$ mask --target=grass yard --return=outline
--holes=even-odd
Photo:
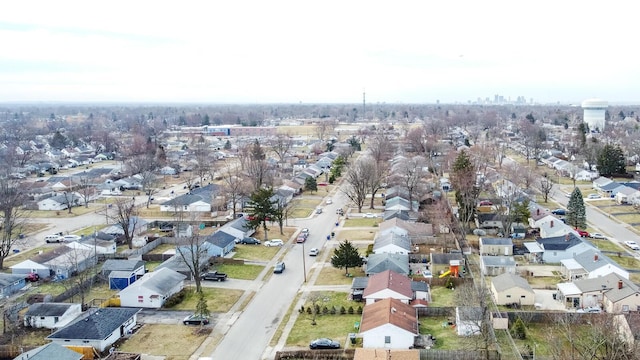
[[[373,240],[377,231],[371,230],[339,230],[336,235],[336,239],[341,242],[345,240]]]
[[[306,313],[299,315],[292,329],[286,342],[286,346],[298,346],[308,348],[309,342],[317,338],[327,337],[339,342],[343,348],[347,342],[348,333],[357,332],[353,325],[361,320],[361,315],[355,314],[351,315],[347,314],[343,315],[316,315],[316,325],[312,325],[313,316]]]
[[[309,136],[313,138],[317,138],[317,125],[298,125],[294,126],[277,126],[277,134],[285,134],[291,136]]]
[[[602,251],[609,251],[616,252],[623,251],[623,248],[619,245],[615,244],[608,240],[603,240],[589,239],[588,241],[594,245],[596,247]]]
[[[610,255],[609,257],[615,262],[619,264],[621,266],[626,269],[640,269],[640,261],[630,256],[624,256]]]
[[[419,333],[425,335],[430,334],[437,339],[434,345],[434,349],[447,350],[454,350],[462,348],[460,338],[457,334],[455,327],[448,325],[442,325],[447,323],[449,319],[446,317],[421,317],[419,320]]]
[[[348,270],[352,277],[345,276],[345,269],[337,269],[328,263],[321,269],[321,273],[315,283],[317,285],[348,285],[352,284],[353,277],[361,277],[366,276],[362,268],[349,268]]]
[[[150,324],[146,324],[119,347],[118,350],[124,352],[142,353],[151,355],[162,356],[166,356],[165,360],[188,360],[206,338],[208,334],[204,333],[200,334],[195,333],[199,327],[178,325]],[[171,341],[159,341],[159,339],[171,339]]]
[[[447,288],[443,286],[435,286],[431,288],[431,294],[432,300],[429,305],[435,307],[443,307],[454,306],[455,291]]]
[[[640,283],[640,273],[630,273],[630,277],[629,279],[633,282],[637,284],[638,283]]]
[[[301,197],[303,198],[294,199],[292,202],[291,206],[294,208],[303,208],[314,209],[319,206],[322,202],[322,198],[320,198]]]
[[[230,309],[238,300],[243,293],[242,290],[215,288],[209,288],[203,287],[202,290],[207,300],[207,306],[210,312],[228,312]],[[188,310],[195,311],[198,298],[195,292],[195,287],[185,287],[186,291],[186,295],[183,301],[179,304],[170,308],[172,310]]]
[[[112,297],[112,296],[117,294],[119,292],[116,290],[109,290],[109,283],[101,283],[93,286],[85,296],[85,301],[88,302],[95,299],[100,300],[105,300]]]
[[[166,244],[161,244],[155,248],[150,251],[149,254],[162,254],[169,250],[174,250],[176,249],[176,245],[174,244],[164,243]]]
[[[155,270],[161,263],[162,265],[162,261],[147,261],[145,264],[145,268],[150,272]]]
[[[235,248],[235,253],[233,257],[237,259],[241,259],[257,261],[270,261],[279,250],[279,247],[268,247],[261,245],[237,244]]]
[[[312,214],[313,210],[312,208],[303,208],[295,207],[289,214],[289,218],[306,218],[310,216]]]
[[[378,227],[378,223],[382,220],[379,218],[349,218],[344,221],[344,227]]]
[[[242,265],[224,264],[217,267],[216,270],[223,273],[227,274],[229,278],[234,279],[253,280],[257,278],[264,268],[264,266],[247,264]]]
[[[87,208],[83,206],[73,207],[71,215],[67,209],[57,211],[51,210],[52,211],[40,210],[32,210],[28,212],[28,217],[33,218],[71,218],[89,213],[94,212],[99,209],[91,205]]]
[[[279,226],[268,226],[268,239],[282,239],[286,244],[293,235],[298,228],[283,226],[283,234],[280,233]],[[259,240],[264,241],[264,235],[262,227],[259,227],[256,231],[252,236]]]
[[[640,223],[640,214],[626,214],[624,215],[615,215],[614,217],[618,220],[625,223],[630,224],[635,224]]]

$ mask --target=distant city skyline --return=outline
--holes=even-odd
[[[369,103],[472,103],[494,98],[495,93],[513,100],[521,96],[540,104],[580,104],[584,99],[601,98],[612,104],[640,104],[639,80],[640,72],[630,40],[637,31],[633,22],[621,16],[640,6],[630,0],[613,3],[545,0],[527,4],[503,0],[444,2],[407,1],[395,4],[379,1],[327,1],[317,4],[292,0],[268,2],[249,0],[226,2],[195,1],[182,4],[150,1],[96,3],[64,0],[57,2],[7,2],[0,14],[0,38],[4,47],[0,55],[0,102],[252,103],[361,103],[363,88]]]

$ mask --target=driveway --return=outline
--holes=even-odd
[[[535,297],[535,303],[539,305],[539,310],[544,310],[567,311],[562,302],[553,299],[553,294],[558,291],[555,290],[534,289]]]

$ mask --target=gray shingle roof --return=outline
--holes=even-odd
[[[145,262],[141,260],[125,260],[113,259],[109,259],[104,262],[102,268],[102,272],[111,271],[132,271],[137,269],[145,264]]]
[[[71,339],[94,340],[102,340],[108,337],[111,333],[119,328],[125,322],[130,319],[142,309],[138,308],[120,308],[110,307],[108,308],[101,308],[89,310],[89,315],[80,318],[68,325],[48,336],[47,339]]]
[[[481,241],[483,245],[503,245],[508,246],[513,245],[513,242],[511,238],[487,238],[483,237],[482,236]]]
[[[492,279],[492,284],[495,289],[499,292],[507,290],[516,287],[521,288],[529,292],[533,292],[533,290],[527,281],[523,278],[519,276],[512,274],[508,273],[504,273],[498,276],[497,276]]]
[[[14,360],[61,360],[79,360],[83,358],[83,354],[76,352],[56,343],[49,343],[35,349],[25,352],[16,357]]]
[[[409,271],[408,255],[404,254],[393,254],[383,253],[381,254],[373,254],[369,255],[367,262],[366,272],[368,275],[382,272],[386,270],[392,270],[400,274],[408,275]]]
[[[61,316],[74,304],[68,303],[35,303],[30,306],[24,316]]]

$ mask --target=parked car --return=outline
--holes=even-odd
[[[327,198],[326,200],[326,204],[328,205],[332,204],[332,200],[331,198]]]
[[[585,231],[586,230],[577,229],[576,230],[581,237],[590,237],[590,236],[589,232]]]
[[[246,237],[240,241],[240,244],[244,244],[257,245],[261,244],[260,240],[258,240],[254,238],[250,237]]]
[[[303,234],[301,232],[301,235],[300,233],[296,239],[296,242],[299,243],[304,243],[306,241],[307,237]]]
[[[598,307],[588,307],[583,309],[579,309],[575,312],[584,313],[600,313],[603,311]]]
[[[278,262],[274,267],[274,273],[281,273],[285,270],[285,266],[286,267],[284,262]]]
[[[316,248],[312,248],[309,252],[309,256],[317,256],[319,254],[319,250]]]
[[[603,234],[599,233],[591,233],[590,236],[591,238],[598,239],[606,239],[606,238]]]
[[[316,210],[316,214],[321,214],[323,211],[323,209],[321,208],[317,208]]]
[[[209,324],[209,320],[207,317],[200,315],[193,314],[188,316],[183,319],[183,324],[186,325],[205,325]]]
[[[37,273],[31,272],[30,273],[29,272],[25,278],[25,280],[28,282],[37,282],[40,278],[40,277]]]
[[[587,198],[590,199],[600,199],[601,197],[601,195],[597,194],[589,194]]]
[[[277,246],[283,246],[284,244],[283,240],[279,239],[271,239],[273,240],[265,241],[264,245],[268,247]]]
[[[375,218],[376,216],[375,214],[371,213],[365,213],[364,215],[363,213],[363,218]]]
[[[51,234],[53,235],[46,235],[45,238],[44,237],[46,243],[59,243],[64,241],[64,237],[59,235],[55,235]]]
[[[566,213],[567,213],[565,209],[556,209],[550,212],[553,214],[556,215],[566,215]]]
[[[70,242],[77,241],[81,240],[82,237],[77,235],[66,235],[64,236],[63,237],[63,241],[66,242]]]
[[[634,241],[625,241],[624,244],[633,250],[640,250],[640,246]]]
[[[309,229],[308,228],[304,228],[301,230],[301,234],[306,234],[304,235],[308,237],[309,233]]]
[[[320,338],[310,342],[310,346],[309,344],[310,349],[339,349],[341,344],[337,342],[327,338]]]
[[[227,277],[227,274],[218,272],[216,271],[212,271],[214,272],[208,272],[200,275],[203,280],[220,281],[226,281]]]

